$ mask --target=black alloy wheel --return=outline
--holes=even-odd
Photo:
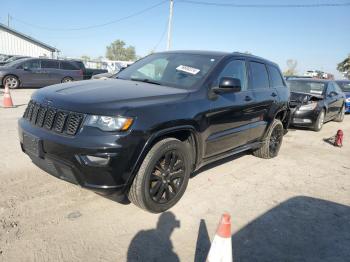
[[[150,180],[149,191],[151,197],[153,201],[157,203],[164,204],[172,200],[176,195],[179,191],[184,180],[185,170],[185,166],[183,156],[179,154],[179,152],[173,150],[165,153],[157,162],[152,172]]]
[[[254,155],[261,158],[268,159],[272,158],[277,156],[279,151],[282,144],[284,133],[284,128],[282,123],[279,119],[275,119],[271,125],[270,130],[269,130],[267,135],[263,142],[261,147],[253,151],[253,155]]]
[[[176,204],[184,194],[190,177],[192,157],[187,143],[174,138],[165,138],[154,145],[147,154],[142,163],[132,183],[128,192],[128,197],[131,202],[141,208],[153,213],[158,213],[163,212]]]
[[[272,132],[270,136],[269,147],[270,157],[275,157],[278,153],[279,150],[282,142],[284,130],[283,132],[283,126],[279,125],[272,130]]]

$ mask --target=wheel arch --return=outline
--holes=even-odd
[[[71,76],[64,76],[61,80],[61,82],[62,84],[64,79],[68,79],[68,78],[72,80],[73,82],[74,80],[75,79]]]
[[[192,160],[191,158],[192,166],[192,171],[195,169],[198,162],[198,158],[199,154],[198,152],[199,148],[199,142],[197,134],[195,128],[192,126],[187,125],[183,126],[179,126],[170,128],[163,129],[158,131],[152,135],[150,137],[146,142],[133,167],[130,175],[126,184],[128,190],[132,183],[143,161],[147,154],[154,145],[158,142],[166,138],[175,138],[181,141],[185,142],[191,152]]]
[[[19,82],[19,86],[21,86],[21,82],[22,83],[18,75],[11,73],[7,73],[9,74],[4,75],[2,80],[1,85],[6,86],[4,84],[5,78],[9,76],[13,76],[17,78]]]

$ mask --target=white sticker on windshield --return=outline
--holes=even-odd
[[[195,75],[199,72],[200,72],[200,69],[194,68],[189,66],[179,65],[176,69],[176,70],[185,72],[190,74]]]

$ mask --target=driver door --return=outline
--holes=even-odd
[[[241,82],[241,92],[217,94],[217,97],[212,100],[210,112],[207,116],[209,121],[208,134],[205,145],[204,156],[205,158],[217,155],[246,144],[249,138],[250,126],[252,119],[252,113],[251,109],[254,103],[252,92],[253,91],[247,90],[248,82],[246,60],[235,59],[227,62],[223,69],[214,82],[214,86],[217,85],[222,77],[238,78]]]

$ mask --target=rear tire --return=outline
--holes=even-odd
[[[345,105],[343,105],[339,112],[337,116],[334,120],[334,121],[339,122],[343,122],[345,114]]]
[[[18,78],[19,77],[17,77],[13,75],[9,75],[5,77],[3,81],[3,86],[8,85],[10,89],[16,89],[20,86],[20,82]]]
[[[265,159],[269,159],[277,156],[281,146],[283,139],[284,132],[284,128],[282,123],[279,119],[275,119],[272,124],[267,136],[261,147],[253,152],[253,155],[257,157]]]
[[[183,195],[186,189],[190,175],[190,169],[191,165],[190,161],[191,157],[185,143],[182,142],[174,138],[167,138],[160,141],[153,146],[146,156],[132,184],[128,193],[128,197],[131,202],[137,206],[150,212],[155,213],[163,212],[176,204]]]
[[[325,111],[323,108],[322,110],[319,114],[313,128],[314,131],[319,132],[322,128],[324,123],[325,115]]]
[[[72,82],[74,80],[70,77],[65,77],[61,80],[61,84],[62,83]]]

